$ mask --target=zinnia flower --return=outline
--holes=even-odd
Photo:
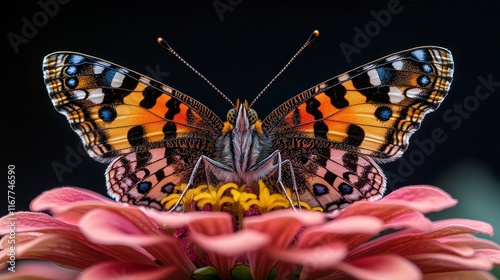
[[[456,201],[440,189],[428,186],[412,186],[399,189],[377,201],[359,201],[336,213],[321,213],[301,203],[302,210],[287,209],[284,196],[269,193],[264,184],[259,183],[260,196],[232,184],[225,184],[217,188],[205,186],[186,195],[182,204],[190,211],[183,213],[168,213],[119,203],[90,191],[76,188],[59,188],[45,192],[33,201],[31,207],[33,211],[49,211],[53,216],[40,212],[15,212],[15,260],[40,260],[45,262],[29,262],[16,266],[15,274],[7,271],[0,275],[0,279],[100,279],[208,279],[473,279],[495,279],[489,272],[496,265],[500,265],[500,246],[491,241],[475,237],[476,233],[493,235],[493,228],[485,222],[462,219],[453,219],[431,222],[424,214],[454,206]],[[1,247],[0,260],[4,268],[9,260],[9,225],[11,216],[4,216],[0,221]],[[172,207],[174,197],[163,201]]]

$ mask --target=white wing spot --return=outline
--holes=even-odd
[[[396,61],[392,63],[392,66],[397,70],[402,70],[403,66],[403,62],[401,61]]]
[[[87,99],[95,104],[101,104],[103,101],[104,97],[104,93],[103,93],[101,88],[97,88],[90,91],[89,95],[87,98]]]
[[[388,62],[401,58],[400,57],[399,55],[394,55],[389,57],[385,60]]]
[[[122,84],[125,77],[125,75],[121,73],[117,72],[116,72],[111,83],[111,87],[120,87]]]
[[[375,86],[377,86],[381,84],[380,78],[378,72],[374,69],[372,70],[370,70],[366,73],[369,75],[370,79],[370,83]]]
[[[145,84],[149,84],[148,85],[150,84],[150,79],[147,78],[143,76],[142,75],[139,79],[139,81]]]
[[[83,100],[85,99],[87,95],[85,91],[81,90],[76,90],[72,92],[73,96],[74,94],[78,100]]]
[[[363,70],[368,70],[373,68],[374,67],[376,66],[373,64],[369,64],[365,66],[363,66]]]
[[[343,82],[349,79],[350,78],[348,74],[346,73],[343,74],[338,77],[338,78],[340,82]]]
[[[97,74],[101,74],[103,71],[104,69],[105,68],[99,65],[95,65],[93,71],[94,69],[94,73]]]
[[[166,86],[162,86],[162,89],[166,92],[171,94],[173,92],[172,89],[172,88]]]
[[[397,87],[392,86],[392,88],[391,86],[388,94],[390,99],[391,104],[392,103],[398,103],[405,98],[405,97],[400,89]]]
[[[422,91],[422,89],[418,88],[411,88],[406,91],[405,95],[410,98],[417,98],[418,96]]]

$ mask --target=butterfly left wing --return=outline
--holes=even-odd
[[[435,110],[446,96],[451,83],[453,71],[453,62],[451,54],[448,50],[438,47],[421,47],[393,54],[372,62],[326,81],[305,91],[289,100],[274,110],[262,123],[263,130],[272,137],[274,148],[285,153],[291,149],[295,151],[309,149],[315,152],[301,152],[306,156],[299,161],[291,152],[291,159],[295,169],[300,170],[303,165],[311,164],[317,168],[301,172],[297,176],[306,178],[308,189],[302,192],[309,192],[312,202],[327,208],[337,208],[344,201],[350,202],[371,197],[380,197],[385,188],[386,180],[382,172],[375,162],[385,162],[399,158],[407,148],[410,136],[418,129],[425,115]],[[356,162],[352,160],[344,161],[335,156],[340,151],[346,151],[357,156],[356,168],[347,173],[341,171]],[[365,183],[371,181],[367,174],[380,178],[372,181],[373,186],[367,187]],[[318,160],[321,150],[325,153],[327,160]],[[327,169],[320,177],[315,173],[322,168]],[[344,184],[352,187],[352,193],[347,193],[341,190],[349,190]],[[329,192],[317,192],[314,187],[324,189]]]
[[[211,111],[201,103],[173,88],[133,71],[107,61],[84,54],[71,52],[56,52],[46,56],[43,63],[43,69],[46,86],[55,108],[68,119],[71,127],[80,137],[86,150],[95,160],[109,164],[106,174],[108,193],[118,200],[135,204],[141,204],[161,209],[160,200],[172,191],[172,186],[185,182],[197,159],[202,155],[211,156],[214,150],[215,141],[223,126],[223,122]]]

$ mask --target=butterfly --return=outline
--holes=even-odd
[[[165,84],[116,64],[92,56],[74,52],[57,52],[47,55],[43,61],[44,80],[50,97],[57,111],[66,116],[72,129],[80,136],[89,155],[97,161],[108,164],[106,175],[108,193],[118,201],[164,210],[160,200],[173,192],[175,186],[188,182],[191,187],[209,181],[237,182],[250,184],[265,178],[279,189],[292,186],[301,200],[330,212],[340,209],[358,200],[376,200],[384,194],[387,179],[378,164],[398,159],[408,147],[410,137],[419,127],[425,115],[437,109],[449,91],[453,73],[453,61],[451,53],[443,47],[425,46],[394,53],[327,80],[300,93],[276,108],[262,121],[248,102],[239,101],[229,110],[225,121],[195,99]]]

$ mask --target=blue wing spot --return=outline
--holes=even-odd
[[[115,77],[116,71],[112,69],[106,69],[102,74],[101,79],[103,83],[103,84],[108,86],[111,85],[112,82],[114,77]]]
[[[390,71],[387,70],[389,69],[381,68],[377,68],[376,70],[378,74],[382,85],[387,85],[391,84],[391,83],[393,76]]]
[[[78,80],[75,78],[68,78],[70,79],[66,79],[65,84],[68,88],[72,89],[76,88],[78,84]]]
[[[427,55],[424,50],[418,49],[420,50],[416,50],[412,52],[412,55],[419,61],[425,61],[427,57]]]
[[[168,183],[162,187],[161,192],[166,194],[170,194],[173,193],[174,189],[174,184],[170,182],[171,183]]]
[[[314,184],[313,189],[313,194],[316,196],[321,196],[329,193],[328,189],[325,185],[321,184]]]
[[[72,65],[73,66],[70,66],[65,70],[66,74],[71,75],[75,75],[77,73],[78,69],[76,66]]]
[[[152,185],[151,182],[147,181],[143,181],[145,182],[140,182],[137,186],[137,191],[142,194],[145,194],[149,192],[151,188]]]
[[[100,108],[98,112],[99,118],[103,120],[104,122],[109,123],[113,121],[117,116],[117,112],[116,112],[115,108],[109,106],[105,106],[101,108]]]
[[[422,75],[418,77],[417,80],[418,85],[424,87],[430,84],[431,81],[430,81],[429,77],[425,75]]]
[[[386,121],[390,119],[392,117],[392,113],[393,113],[391,108],[384,106],[380,106],[382,107],[378,107],[375,112],[375,117],[380,120],[382,121]]]
[[[79,64],[85,60],[85,57],[84,57],[80,55],[79,55],[74,54],[69,57],[68,62],[71,64]]]
[[[339,192],[343,195],[345,195],[352,194],[353,190],[353,187],[345,183],[341,183],[339,186]]]
[[[422,66],[422,70],[427,73],[432,73],[432,67],[428,64],[423,64]]]

